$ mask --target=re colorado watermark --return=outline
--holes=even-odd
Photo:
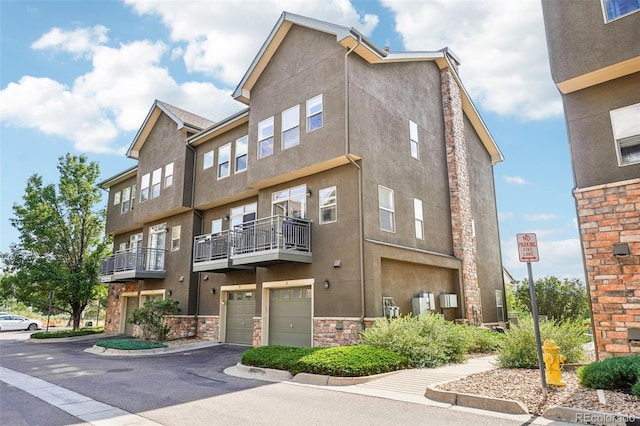
[[[604,413],[575,413],[575,422],[577,423],[597,425],[610,424],[622,424],[633,423],[640,418],[638,415],[617,413],[616,414]]]

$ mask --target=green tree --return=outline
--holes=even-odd
[[[538,310],[539,315],[546,315],[550,318],[559,321],[567,319],[582,319],[588,312],[586,288],[580,279],[567,279],[561,280],[554,276],[549,276],[535,281],[534,286]],[[532,312],[531,307],[531,300],[528,280],[524,279],[522,283],[518,284],[514,292],[516,303],[526,308],[527,312]]]
[[[75,331],[79,326],[82,312],[90,301],[95,298],[101,285],[98,278],[99,261],[107,252],[107,242],[104,236],[105,211],[96,207],[101,200],[100,189],[95,185],[99,174],[98,163],[88,161],[86,157],[67,155],[58,159],[59,183],[45,185],[41,176],[34,174],[28,179],[22,203],[13,205],[14,217],[9,220],[19,232],[19,242],[11,244],[9,252],[0,254],[0,258],[9,274],[1,281],[1,290],[3,297],[12,297],[45,313],[48,309],[50,292],[54,292],[54,307],[56,311],[70,313]]]
[[[137,325],[141,328],[144,340],[154,339],[160,341],[165,341],[172,327],[165,322],[166,316],[179,312],[178,301],[167,299],[163,300],[157,299],[147,299],[142,307],[133,310],[129,322],[133,324]]]

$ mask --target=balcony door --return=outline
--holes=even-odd
[[[148,242],[148,246],[147,269],[157,271],[164,270],[164,265],[166,234],[167,231],[166,224],[163,224],[150,227]]]
[[[273,193],[272,196],[272,214],[281,216],[297,218],[306,218],[307,196],[307,189],[305,184],[300,186]]]

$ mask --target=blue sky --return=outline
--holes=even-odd
[[[85,154],[100,165],[102,178],[109,177],[135,164],[123,155],[156,98],[217,121],[244,107],[230,96],[283,10],[359,29],[380,47],[390,46],[391,50],[433,51],[448,46],[461,60],[460,74],[487,126],[505,156],[505,161],[494,166],[503,263],[516,279],[526,278],[526,265],[517,259],[516,232],[536,232],[539,240],[540,262],[533,265],[534,278],[551,275],[584,279],[572,189],[573,185],[561,99],[550,77],[540,0],[496,0],[350,1],[346,0],[200,1],[0,1],[0,168],[0,251],[8,251],[10,243],[18,241],[17,231],[9,224],[13,203],[20,203],[28,177],[37,172],[48,183],[58,183],[57,158],[68,153]]]

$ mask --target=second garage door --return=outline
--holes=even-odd
[[[297,287],[293,288],[275,288],[270,290],[269,323],[269,345],[280,345],[302,347],[311,347],[311,341],[312,322],[311,317],[311,287]]]
[[[229,343],[234,343],[251,345],[253,342],[253,318],[255,314],[255,291],[239,291],[237,292],[229,292],[227,299],[226,328],[225,342]]]

